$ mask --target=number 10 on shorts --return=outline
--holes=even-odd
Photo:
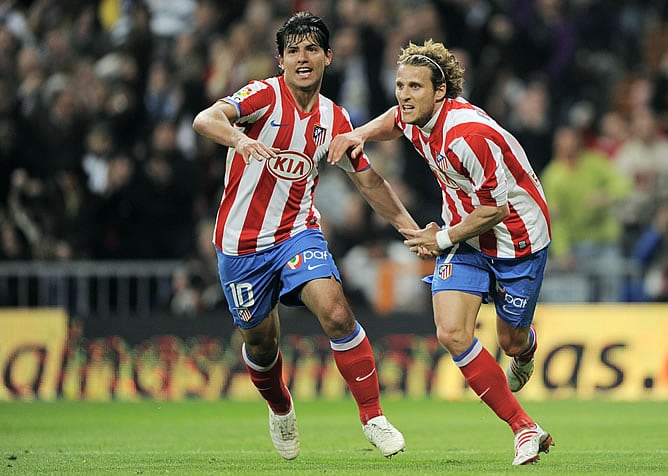
[[[234,302],[236,308],[245,307],[251,307],[254,303],[254,298],[253,291],[251,283],[230,283],[229,285]]]

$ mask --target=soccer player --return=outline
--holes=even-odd
[[[449,352],[471,388],[498,416],[509,424],[515,436],[515,466],[537,461],[541,452],[548,452],[553,438],[532,420],[522,408],[513,394],[523,388],[533,371],[537,339],[532,320],[542,281],[551,236],[547,204],[539,181],[518,141],[484,112],[462,98],[463,70],[452,53],[442,44],[428,40],[422,45],[409,44],[399,55],[395,92],[398,104],[371,121],[349,133],[337,137],[330,147],[328,162],[335,163],[347,150],[353,158],[361,154],[366,140],[389,140],[403,135],[408,138],[433,172],[442,190],[442,229],[434,221],[421,230],[400,230],[411,238],[404,242],[415,252],[420,246],[437,256],[434,273],[424,280],[431,285],[437,338]],[[511,359],[505,376],[495,360],[475,336],[476,321],[481,304],[490,298],[494,298],[497,314],[497,333],[499,345]]]
[[[229,148],[224,191],[217,215],[213,240],[217,251],[220,280],[232,314],[243,339],[242,355],[252,382],[268,404],[270,436],[278,453],[288,460],[299,455],[299,438],[293,400],[282,378],[283,366],[280,348],[279,301],[287,305],[305,305],[317,318],[330,341],[337,367],[345,380],[357,404],[364,435],[387,458],[405,449],[404,436],[383,416],[374,356],[364,329],[356,319],[343,292],[340,275],[320,228],[320,216],[312,201],[318,180],[318,163],[326,158],[329,145],[335,135],[353,130],[347,111],[319,93],[324,71],[332,60],[328,28],[320,17],[300,11],[288,19],[276,34],[279,67],[283,72],[279,76],[251,82],[232,95],[216,102],[195,117],[193,127],[200,134]],[[386,181],[373,170],[365,154],[358,154],[355,158],[343,158],[339,163],[374,209],[397,229],[419,229]]]

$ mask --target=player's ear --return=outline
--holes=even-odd
[[[333,51],[330,49],[329,49],[325,51],[326,60],[325,58],[325,66],[329,66],[331,64],[333,57]]]
[[[446,83],[442,83],[436,88],[435,95],[435,100],[439,102],[445,99],[447,92],[447,88]]]

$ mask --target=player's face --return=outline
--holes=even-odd
[[[408,124],[414,124],[420,127],[424,126],[431,118],[438,106],[438,101],[442,99],[445,93],[443,85],[435,91],[431,81],[432,72],[427,66],[400,65],[397,70],[395,94],[397,99],[402,121]]]
[[[332,56],[331,50],[327,52],[312,39],[308,38],[301,38],[299,42],[291,41],[286,42],[285,48],[281,57],[279,57],[279,62],[282,66],[284,71],[284,77],[287,85],[292,88],[308,91],[319,90],[325,67],[330,64]]]

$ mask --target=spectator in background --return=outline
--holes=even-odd
[[[552,261],[551,268],[559,271],[593,274],[605,270],[606,282],[600,283],[591,297],[595,301],[618,301],[621,290],[621,281],[619,277],[621,270],[621,228],[615,212],[630,190],[630,184],[626,177],[615,169],[605,156],[590,149],[585,148],[580,130],[571,126],[561,126],[555,131],[553,159],[544,169],[541,179],[550,209],[553,241],[550,250]]]
[[[148,136],[151,129],[148,125],[146,107],[143,100],[144,96],[139,93],[146,90],[146,85],[142,84],[141,69],[138,65],[135,57],[122,50],[117,50],[96,61],[94,70],[95,74],[93,92],[96,101],[88,106],[92,108],[90,112],[92,119],[109,121],[112,131],[115,148],[120,151],[130,152],[137,147],[145,149],[149,140]]]
[[[630,136],[620,148],[612,162],[613,166],[622,174],[629,178],[632,183],[632,189],[630,194],[620,205],[620,217],[625,233],[625,242],[631,247],[641,231],[647,227],[651,221],[653,208],[655,204],[668,198],[668,139],[661,134],[655,113],[650,108],[638,108],[632,113]]]
[[[662,131],[664,134],[668,134],[668,50],[664,50],[660,57],[657,69],[652,101],[652,109],[656,112],[660,122]]]
[[[538,75],[546,77],[550,101],[550,108],[557,120],[565,118],[571,105],[576,101],[578,90],[572,72],[576,48],[576,29],[567,12],[567,3],[562,0],[519,0],[513,7],[512,16],[514,31],[509,51],[513,52],[507,58],[516,77]]]
[[[595,150],[605,155],[609,160],[613,161],[622,147],[628,139],[629,135],[629,124],[624,115],[617,111],[608,111],[602,115],[598,122],[598,131],[593,138],[592,147]]]
[[[148,194],[137,203],[149,213],[143,217],[138,216],[139,222],[135,224],[143,234],[151,236],[149,258],[164,257],[170,259],[182,258],[188,256],[195,242],[194,204],[196,191],[193,187],[197,173],[194,163],[186,159],[178,147],[177,134],[177,124],[169,120],[161,120],[156,125],[152,133],[149,153],[143,164],[142,178],[136,186],[147,189],[137,192]]]
[[[15,261],[27,260],[31,258],[30,248],[23,235],[9,218],[0,210],[0,261],[8,261],[17,260]],[[0,295],[4,298],[1,302],[9,302],[7,294],[9,290],[4,290]]]
[[[257,52],[253,47],[253,35],[249,25],[242,21],[231,26],[226,34],[214,38],[209,49],[207,73],[205,80],[207,98],[209,102],[225,95],[230,94],[254,77],[265,77],[275,73],[275,64],[273,59],[264,52]]]
[[[508,128],[523,146],[535,172],[539,177],[551,158],[553,133],[553,125],[551,119],[551,114],[549,92],[544,81],[539,79],[534,79],[523,87],[519,88],[508,121]]]
[[[159,56],[167,56],[175,38],[185,32],[192,28],[197,8],[197,0],[180,0],[176,1],[156,0],[143,0],[141,3],[145,4],[150,14],[150,28],[153,36],[156,40],[155,45]]]
[[[23,118],[33,117],[41,103],[40,94],[44,83],[47,77],[41,54],[38,48],[33,46],[24,45],[18,53],[17,62],[17,67],[15,72],[17,84],[16,97],[20,104],[20,113]]]
[[[222,309],[226,301],[220,285],[215,249],[211,244],[215,223],[210,219],[202,219],[197,225],[196,235],[197,242],[193,253],[184,260],[183,266],[175,271],[172,282],[172,295],[170,303],[171,310],[175,315],[187,317],[194,317],[203,312],[209,312],[215,309]]]
[[[664,302],[668,302],[668,201],[663,200],[657,207],[651,223],[643,231],[633,247],[632,256],[641,265],[642,273],[642,285],[636,300],[646,300]]]
[[[479,104],[489,112],[490,100],[494,93],[501,72],[508,64],[507,57],[516,53],[510,50],[515,32],[512,15],[512,9],[499,2],[491,2],[483,0],[449,1],[431,1],[439,13],[442,29],[453,52],[459,49],[467,53],[469,60],[466,64],[462,63],[466,76],[464,96],[473,103]],[[475,74],[470,73],[469,69],[475,70]],[[457,55],[461,63],[461,55]]]
[[[20,126],[21,120],[19,109],[20,106],[17,98],[12,92],[12,86],[10,82],[5,80],[0,79],[0,209],[1,211],[6,203],[10,186],[12,172],[25,164],[25,144],[22,142],[26,139],[22,135],[22,130]]]
[[[80,170],[80,161],[83,154],[86,129],[86,117],[83,109],[78,101],[77,93],[71,82],[71,77],[64,74],[51,75],[41,92],[44,108],[37,110],[26,125],[31,132],[31,139],[26,144],[28,153],[25,166],[31,176],[44,180],[48,180],[61,170]]]
[[[152,16],[151,12],[144,2],[132,2],[128,4],[124,3],[127,7],[123,12],[122,16],[111,25],[112,31],[111,35],[115,44],[117,53],[122,54],[130,58],[126,61],[134,63],[136,77],[134,93],[140,98],[144,98],[146,85],[148,81],[149,69],[153,60],[161,57],[155,53],[157,40],[151,30],[151,24]]]
[[[109,163],[114,152],[114,146],[113,137],[109,125],[104,122],[97,122],[91,126],[87,133],[85,153],[81,162],[82,166],[87,178],[86,182],[91,194],[102,195],[106,194],[109,188],[108,177],[109,179]]]
[[[31,248],[30,254],[33,259],[56,260],[83,259],[90,257],[90,229],[86,226],[91,222],[89,201],[78,179],[78,175],[69,170],[58,171],[54,176],[46,180],[31,176],[23,169],[17,169],[12,173],[8,201],[8,215]]]
[[[144,98],[149,130],[156,124],[161,121],[171,121],[175,120],[180,109],[182,97],[178,88],[178,84],[175,79],[172,66],[162,59],[152,62],[149,72],[146,92]]]
[[[359,33],[357,28],[350,26],[345,26],[338,29],[333,38],[333,47],[337,54],[325,76],[327,80],[323,80],[323,93],[329,97],[336,98],[337,102],[349,111],[351,121],[354,126],[362,123],[368,119],[370,88],[367,80],[368,74],[365,61],[361,51]]]

